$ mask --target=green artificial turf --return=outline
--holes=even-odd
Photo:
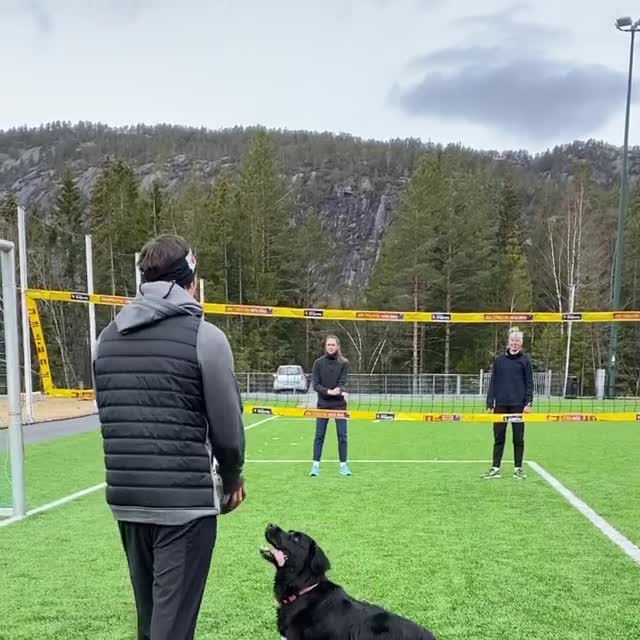
[[[418,621],[434,631],[439,639],[627,640],[640,635],[640,568],[530,469],[526,482],[511,478],[512,463],[506,461],[502,480],[480,481],[491,452],[491,425],[351,422],[349,428],[353,477],[339,477],[335,431],[330,424],[320,477],[308,478],[313,431],[313,421],[272,419],[247,431],[247,500],[237,512],[221,518],[212,571],[200,618],[198,639],[255,640],[278,638],[272,589],[273,569],[258,556],[267,522],[308,531],[326,551],[334,565],[329,575],[355,596],[375,602]],[[135,615],[126,566],[114,523],[100,491],[0,530],[0,639],[134,639]],[[635,454],[640,448],[640,425],[633,423],[527,424],[527,453],[639,546],[640,478]],[[90,433],[26,447],[26,466],[29,506],[37,506],[103,481],[100,434]],[[512,460],[511,434],[509,429],[505,459]],[[248,417],[247,425],[265,417]]]

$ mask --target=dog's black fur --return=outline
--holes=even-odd
[[[432,633],[413,622],[376,606],[352,598],[338,585],[327,579],[326,574],[330,568],[330,562],[325,554],[312,538],[301,532],[292,531],[286,532],[277,526],[269,524],[265,531],[265,538],[273,549],[261,549],[261,555],[275,566],[274,594],[279,604],[277,624],[280,635],[287,640],[436,640]]]

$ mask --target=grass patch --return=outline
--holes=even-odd
[[[382,460],[489,460],[491,448],[491,425],[351,422],[349,426],[353,477],[338,476],[336,436],[330,424],[320,478],[307,477],[313,434],[312,421],[275,419],[248,431],[247,501],[237,513],[223,517],[198,631],[198,639],[267,640],[277,636],[272,588],[273,569],[257,555],[267,521],[310,532],[327,552],[333,565],[330,576],[358,597],[382,604],[431,628],[440,639],[531,638],[546,640],[628,639],[640,636],[640,619],[630,613],[640,608],[640,569],[532,471],[524,483],[509,478],[488,482],[478,479],[486,463],[389,463]],[[0,531],[0,594],[1,638],[64,640],[71,638],[122,640],[134,637],[135,616],[126,565],[112,517],[100,492]],[[640,544],[638,478],[634,457],[640,446],[639,425],[611,424],[527,425],[526,454],[540,463],[630,538]],[[96,432],[27,447],[28,496],[32,507],[103,481],[101,442]],[[512,459],[511,443],[508,439],[505,458]],[[256,460],[301,460],[289,463]]]

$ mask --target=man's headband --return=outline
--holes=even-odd
[[[180,286],[189,285],[193,281],[196,268],[196,259],[190,249],[187,254],[175,261],[163,270],[152,268],[145,271],[141,270],[142,282],[150,282],[159,281],[174,282]]]

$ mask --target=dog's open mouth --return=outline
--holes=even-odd
[[[286,562],[287,558],[286,554],[281,550],[276,548],[270,547],[265,547],[259,550],[263,558],[271,562],[276,566],[280,568],[284,566]]]

